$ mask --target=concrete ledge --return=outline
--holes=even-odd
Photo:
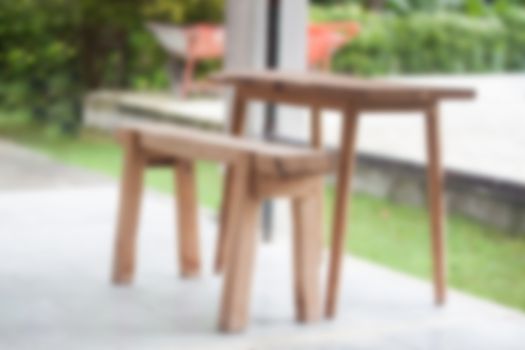
[[[448,213],[459,214],[515,235],[525,235],[525,189],[523,185],[486,177],[449,170],[446,170],[446,200]],[[355,191],[391,200],[396,202],[418,206],[426,206],[426,176],[425,167],[421,165],[372,155],[360,154],[357,162],[355,184]]]
[[[192,100],[179,100],[172,95],[160,93],[136,93],[113,91],[98,91],[88,95],[85,100],[83,114],[85,126],[107,130],[112,130],[117,122],[127,118],[143,118],[173,122],[179,124],[192,125],[200,128],[222,130],[224,123],[224,104],[220,99]]]

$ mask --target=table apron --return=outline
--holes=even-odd
[[[361,94],[351,94],[351,93],[331,95],[318,94],[310,90],[296,91],[280,91],[273,89],[261,88],[253,86],[238,86],[238,92],[248,100],[254,100],[269,103],[278,103],[300,107],[321,108],[344,110],[350,106],[354,109],[360,112],[387,112],[424,111],[435,104],[438,100],[430,99],[423,100],[419,99],[415,100],[405,99],[371,99]]]

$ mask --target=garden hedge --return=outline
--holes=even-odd
[[[468,16],[464,14],[447,12],[429,13],[414,13],[404,16],[390,14],[364,13],[356,10],[352,13],[337,11],[322,15],[316,14],[317,20],[338,20],[342,18],[353,18],[361,24],[362,30],[360,34],[336,53],[332,62],[333,70],[339,72],[347,72],[366,76],[391,74],[444,73],[475,73],[525,70],[525,10],[512,8],[503,12],[490,14],[483,16]]]
[[[34,119],[58,130],[72,133],[80,123],[80,112],[83,93],[90,89],[108,88],[129,89],[162,89],[168,86],[165,64],[165,54],[145,27],[147,21],[153,20],[184,24],[203,21],[220,22],[223,16],[224,0],[125,0],[115,1],[93,0],[0,0],[0,109],[28,109]],[[362,24],[362,33],[336,53],[333,62],[333,70],[364,75],[441,72],[448,73],[488,72],[525,69],[525,9],[514,5],[523,0],[497,0],[490,6],[481,0],[463,0],[455,11],[435,12],[442,0],[432,0],[432,11],[428,10],[428,0],[401,0],[383,1],[384,12],[367,11],[358,1],[330,0],[330,7],[325,0],[317,0],[311,11],[312,19],[317,21],[356,20]]]

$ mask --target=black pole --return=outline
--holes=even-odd
[[[276,69],[278,62],[279,32],[280,6],[280,0],[268,0],[267,15],[267,28],[266,67],[269,69]],[[276,117],[276,106],[268,102],[265,106],[265,114],[263,135],[264,139],[271,140],[275,137]],[[266,201],[263,206],[262,213],[263,218],[262,222],[264,239],[268,241],[272,238],[273,223],[272,210],[272,204],[270,201]]]
[[[280,0],[269,0],[267,16],[267,44],[266,67],[269,69],[275,69],[278,64],[279,31],[280,4]],[[264,137],[271,140],[275,135],[275,104],[268,103],[265,107],[265,114]]]

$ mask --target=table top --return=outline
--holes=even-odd
[[[286,102],[295,102],[300,103],[302,99],[307,102],[331,105],[351,102],[356,102],[370,106],[396,103],[402,106],[433,102],[443,99],[469,99],[474,97],[474,90],[465,88],[425,86],[382,81],[374,79],[366,79],[358,78],[347,75],[338,75],[314,72],[298,72],[259,70],[260,71],[230,71],[217,74],[212,77],[213,82],[221,84],[233,85],[249,92],[256,97],[260,97],[264,99]]]

